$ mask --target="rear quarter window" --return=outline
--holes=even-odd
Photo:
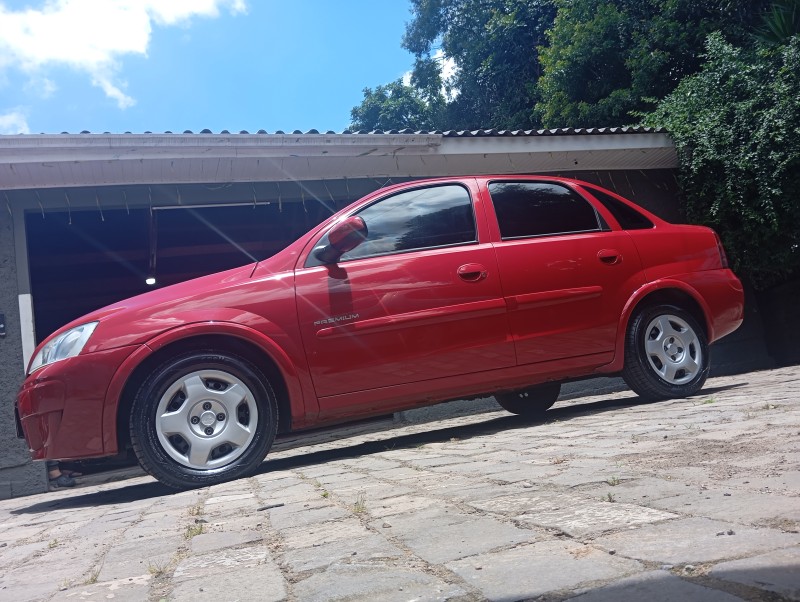
[[[593,196],[608,210],[617,221],[622,229],[629,230],[649,229],[654,227],[653,222],[628,204],[596,188],[587,188],[588,192]]]

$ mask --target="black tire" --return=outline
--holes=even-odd
[[[274,441],[278,420],[277,402],[269,382],[260,370],[249,362],[235,355],[210,351],[190,352],[167,361],[152,373],[139,388],[133,403],[130,420],[132,446],[142,468],[164,484],[177,489],[187,489],[211,485],[251,475],[258,469]]]
[[[500,406],[508,412],[528,418],[541,418],[547,410],[555,404],[560,393],[561,384],[557,382],[551,382],[523,389],[509,393],[501,393],[495,394],[495,398]]]
[[[678,306],[670,305],[645,306],[637,311],[629,325],[625,341],[625,357],[623,377],[629,387],[645,400],[658,400],[689,397],[700,390],[709,375],[710,355],[705,331],[691,314]]]

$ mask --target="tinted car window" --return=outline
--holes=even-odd
[[[601,230],[597,214],[591,204],[569,188],[557,184],[528,182],[495,182],[489,184],[489,189],[496,213],[502,238],[506,239]]]
[[[611,213],[623,229],[629,230],[654,228],[654,224],[646,217],[627,204],[616,198],[596,188],[588,188],[589,192]]]
[[[385,198],[368,206],[357,213],[367,223],[368,233],[366,240],[353,250],[341,256],[340,262],[359,258],[403,252],[427,248],[477,242],[476,230],[472,204],[468,191],[458,184],[417,189]],[[317,247],[327,244],[327,235],[317,243]],[[319,265],[312,256],[306,265]]]

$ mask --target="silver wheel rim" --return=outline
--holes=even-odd
[[[161,397],[156,411],[155,424],[157,434],[162,447],[171,458],[180,464],[192,469],[205,470],[223,467],[234,461],[246,452],[255,435],[258,422],[258,411],[254,395],[242,381],[228,372],[217,370],[200,370],[188,374],[175,381]]]
[[[674,315],[665,314],[657,317],[649,323],[645,332],[645,350],[649,364],[654,371],[664,380],[672,385],[681,385],[691,382],[702,369],[703,363],[702,350],[699,338],[693,328],[683,319]]]

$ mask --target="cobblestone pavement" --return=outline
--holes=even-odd
[[[256,477],[195,491],[173,493],[146,476],[0,502],[0,600],[154,600],[519,600],[524,599],[598,601],[639,600],[768,601],[800,598],[800,366],[709,380],[701,394],[691,399],[645,404],[628,391],[561,402],[548,412],[547,423],[533,425],[499,410],[392,429],[274,453]]]

